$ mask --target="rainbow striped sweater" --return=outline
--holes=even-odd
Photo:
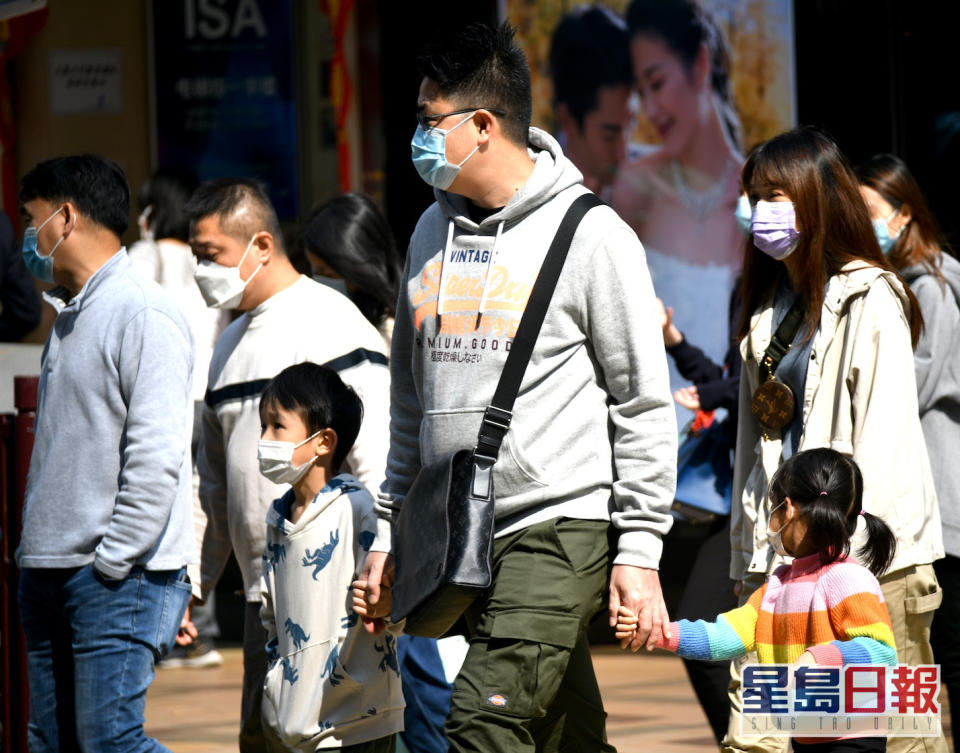
[[[671,624],[671,639],[660,642],[659,646],[691,659],[726,660],[756,651],[760,663],[794,663],[808,648],[819,665],[870,664],[897,665],[897,656],[890,620],[879,583],[870,571],[850,558],[843,558],[827,566],[821,564],[819,554],[813,554],[776,569],[762,588],[753,593],[743,606],[720,615],[715,622],[681,620]]]

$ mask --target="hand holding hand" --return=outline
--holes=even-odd
[[[353,583],[354,593],[353,599],[354,610],[360,617],[365,630],[376,635],[381,634],[385,628],[385,616],[389,614],[392,603],[392,587],[395,575],[392,554],[372,551],[367,554],[360,578]]]
[[[663,636],[664,640],[670,638],[669,619],[663,599],[658,572],[655,570],[627,565],[615,565],[612,572],[609,590],[609,626],[617,628],[622,616],[624,628],[621,632],[626,633],[630,624],[629,613],[636,615],[637,623],[631,638],[624,635],[621,639],[621,647],[637,651],[644,643],[648,651],[652,650]],[[621,615],[620,608],[625,606],[628,612]]]

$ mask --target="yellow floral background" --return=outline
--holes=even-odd
[[[732,54],[732,83],[735,105],[743,126],[745,149],[796,125],[793,41],[792,0],[702,0],[703,4],[714,16],[726,35]],[[533,124],[554,132],[554,117],[551,104],[552,88],[548,62],[550,40],[555,27],[563,15],[576,6],[586,4],[602,4],[622,14],[630,0],[607,0],[586,3],[569,0],[505,0],[506,17],[517,29],[517,40],[526,52],[530,63],[533,93]],[[641,143],[657,143],[657,136],[643,117],[642,105],[634,141]]]

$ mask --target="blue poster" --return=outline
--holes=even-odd
[[[253,177],[265,182],[281,219],[298,217],[298,140],[294,85],[294,56],[292,0],[154,0],[152,7],[157,152],[158,166],[191,168],[201,180],[226,177]]]

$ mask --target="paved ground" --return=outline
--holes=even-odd
[[[716,750],[710,730],[691,689],[681,662],[677,657],[665,653],[631,654],[622,652],[615,646],[594,646],[594,661],[608,714],[608,735],[620,753],[702,753]],[[220,648],[226,660],[222,667],[202,670],[174,669],[159,670],[147,696],[147,731],[176,753],[235,753],[240,701],[241,659],[239,648]],[[949,730],[949,717],[944,712],[944,726]]]
[[[643,753],[668,750],[672,753],[690,753],[712,750],[712,735],[691,690],[681,663],[676,657],[663,654],[646,655],[622,653],[616,646],[599,646],[594,648],[594,660],[609,716],[608,735],[620,753]],[[177,753],[234,753],[239,716],[241,661],[239,648],[220,649],[226,660],[223,667],[197,670],[177,669],[158,670],[156,679],[149,691],[147,707],[147,731]]]

